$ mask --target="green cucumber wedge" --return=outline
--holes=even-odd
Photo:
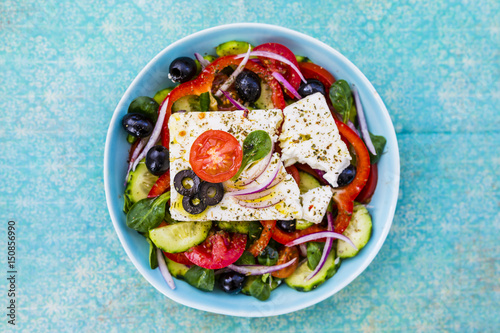
[[[151,240],[157,247],[166,252],[175,253],[183,252],[203,242],[206,238],[212,226],[212,222],[179,222],[181,223],[172,224],[152,229],[149,232],[149,236]]]
[[[301,194],[303,194],[309,191],[310,190],[321,186],[320,182],[313,176],[312,175],[308,173],[303,171],[299,171],[300,180],[299,185],[299,189]]]
[[[147,197],[152,187],[155,183],[158,177],[150,173],[146,166],[145,159],[139,162],[134,171],[131,171],[127,180],[127,185],[125,189],[125,193],[126,201],[129,200],[129,208],[135,203]]]
[[[174,277],[178,279],[184,279],[185,274],[186,274],[189,269],[189,267],[183,264],[181,264],[164,257],[169,271],[172,275]]]
[[[307,278],[313,271],[308,267],[307,262],[302,263],[296,270],[292,275],[285,279],[285,283],[290,287],[298,291],[305,292],[312,290],[316,288],[334,275],[337,271],[340,265],[340,260],[335,264],[335,251],[332,247],[332,250],[329,254],[325,263],[321,270],[312,278],[310,280],[306,280]]]
[[[343,234],[349,238],[356,246],[358,250],[355,249],[345,242],[341,240],[338,240],[337,247],[337,253],[340,258],[347,258],[354,257],[368,242],[371,236],[372,228],[372,221],[369,213],[365,206],[361,205],[354,205],[353,214],[349,225]]]

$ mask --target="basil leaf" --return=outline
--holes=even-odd
[[[145,233],[159,225],[163,220],[165,216],[166,206],[167,201],[170,199],[170,192],[167,192],[156,198],[146,198],[139,201],[132,206],[127,214],[126,219],[127,226],[137,231]]]
[[[279,258],[279,254],[277,250],[276,251],[273,247],[267,246],[266,247],[260,254],[259,254],[257,258],[260,265],[273,266],[277,264]]]
[[[387,141],[386,140],[384,136],[373,135],[372,133],[369,133],[372,142],[376,151],[377,155],[374,155],[370,152],[369,151],[371,165],[372,164],[374,164],[378,162],[381,157]]]
[[[215,283],[215,278],[214,271],[210,269],[206,269],[198,266],[192,266],[186,273],[184,277],[187,282],[191,285],[201,290],[206,291],[213,291]]]
[[[247,251],[244,251],[240,258],[235,262],[235,265],[255,265],[255,259],[251,253]]]
[[[344,123],[347,123],[348,119],[350,119],[350,115],[353,104],[353,98],[351,90],[349,84],[344,80],[339,80],[332,84],[329,92],[329,96],[331,100],[332,104],[335,109],[342,117]]]
[[[272,141],[268,133],[262,130],[257,130],[250,133],[245,139],[243,143],[243,157],[241,166],[236,175],[232,179],[233,181],[237,180],[240,175],[246,167],[252,163],[260,160],[266,156],[271,150],[272,146]]]
[[[263,282],[262,279],[257,278],[251,285],[249,291],[251,296],[255,297],[261,301],[263,301],[267,300],[270,296],[271,289],[268,283]]]
[[[200,111],[208,111],[209,109],[210,101],[210,97],[209,92],[205,92],[200,95]]]
[[[147,238],[146,238],[150,246],[149,253],[149,261],[151,269],[156,269],[158,266],[158,261],[156,247],[150,239],[148,236]]]
[[[307,245],[307,264],[309,268],[309,269],[314,270],[319,263],[322,255],[322,251],[324,246],[321,246],[320,243],[316,242],[308,242]]]

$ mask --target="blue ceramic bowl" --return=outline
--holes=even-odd
[[[243,23],[220,26],[204,30],[184,38],[168,46],[149,63],[138,75],[124,94],[115,111],[108,130],[105,150],[104,175],[107,204],[114,227],[126,252],[138,270],[157,289],[172,300],[193,308],[222,314],[249,317],[262,317],[283,314],[299,310],[315,304],[333,295],[346,286],[365,270],[379,251],[389,231],[395,210],[398,195],[400,167],[397,140],[390,117],[380,97],[372,85],[356,66],[337,51],[312,37],[281,27],[263,24]],[[180,280],[175,280],[177,288],[173,291],[168,287],[158,269],[151,271],[148,261],[148,244],[142,236],[126,226],[125,215],[122,210],[123,204],[124,179],[126,174],[129,145],[121,125],[121,119],[126,113],[130,102],[135,98],[142,95],[153,96],[157,90],[164,88],[169,82],[167,76],[169,66],[172,60],[180,56],[193,56],[194,52],[215,54],[214,47],[228,40],[244,40],[256,45],[267,42],[275,42],[283,44],[297,54],[310,57],[313,61],[327,69],[337,78],[342,78],[358,87],[370,129],[375,134],[383,135],[388,139],[384,155],[379,162],[379,180],[376,192],[369,206],[369,210],[373,218],[373,234],[368,244],[356,257],[343,261],[338,273],[315,290],[305,293],[296,291],[284,285],[272,292],[270,299],[265,302],[243,295],[230,295],[218,290],[210,293],[201,291]]]

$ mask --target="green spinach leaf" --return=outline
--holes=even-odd
[[[262,130],[257,130],[250,133],[245,139],[243,143],[243,157],[242,161],[241,166],[236,175],[232,179],[233,181],[237,180],[240,175],[246,167],[252,163],[260,160],[266,156],[271,150],[272,146],[272,141],[268,133]]]
[[[151,269],[156,269],[158,266],[158,259],[157,254],[156,247],[150,239],[148,236],[147,238],[146,238],[150,246],[149,251],[149,261]]]
[[[342,117],[345,124],[350,118],[351,111],[353,108],[353,98],[351,90],[349,84],[344,80],[339,80],[332,84],[330,89],[329,94],[332,104],[335,109]]]
[[[191,285],[201,290],[206,291],[213,291],[215,283],[215,279],[214,270],[208,269],[203,268],[198,266],[192,266],[186,273],[184,277],[187,282]]]
[[[251,296],[255,297],[261,301],[265,301],[266,300],[270,297],[271,289],[269,285],[269,283],[263,282],[262,279],[257,278],[251,285],[249,291]]]
[[[235,265],[255,265],[255,259],[253,255],[249,252],[248,251],[244,251],[240,258],[235,262]]]
[[[139,201],[132,206],[129,211],[126,218],[127,226],[137,231],[145,233],[159,225],[163,220],[165,218],[166,204],[170,197],[170,192],[167,192],[156,198],[146,198]]]
[[[377,155],[374,155],[370,152],[369,151],[371,165],[372,164],[374,164],[378,162],[381,157],[387,141],[386,140],[384,136],[373,135],[372,133],[369,133],[372,142],[376,151]]]
[[[210,101],[210,97],[209,92],[205,92],[200,95],[200,111],[202,111],[204,112],[209,110]]]
[[[307,245],[307,264],[309,268],[309,269],[314,270],[319,263],[322,255],[322,251],[324,246],[321,246],[320,243],[316,242],[308,242]]]

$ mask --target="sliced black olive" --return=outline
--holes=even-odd
[[[198,192],[199,186],[201,181],[199,177],[195,174],[193,170],[188,169],[179,172],[175,175],[174,180],[174,186],[177,192],[184,196],[192,196]]]
[[[148,169],[153,175],[159,176],[166,172],[169,168],[169,153],[168,149],[161,145],[155,145],[147,153],[145,162]]]
[[[297,92],[303,97],[319,92],[325,95],[325,88],[324,86],[319,80],[315,79],[307,79],[307,83],[302,83],[299,88]]]
[[[219,280],[219,283],[222,290],[227,293],[234,294],[240,292],[243,286],[243,284],[245,280],[245,275],[239,273],[233,272],[229,272],[222,274]]]
[[[296,220],[278,220],[276,226],[277,224],[277,227],[286,232],[292,232],[296,231]]]
[[[260,83],[261,83],[260,79],[258,75],[250,71],[242,71],[236,78],[235,83],[235,87],[239,95],[242,100],[249,103],[253,103],[258,100],[261,94],[261,87]]]
[[[206,205],[211,206],[218,204],[222,200],[224,193],[224,189],[221,183],[216,183],[202,182],[199,189],[199,194],[200,198]]]
[[[356,173],[356,168],[354,165],[350,164],[347,168],[342,171],[342,172],[339,176],[337,182],[339,187],[348,185],[348,184],[352,182],[355,177]]]
[[[182,204],[184,209],[189,213],[194,215],[202,213],[207,207],[207,205],[201,200],[200,199],[198,194],[196,194],[192,196],[184,196],[182,200]]]
[[[122,125],[126,132],[132,135],[132,136],[142,138],[148,136],[152,133],[154,127],[151,121],[147,119],[144,115],[136,113],[128,113],[123,117],[122,121]]]
[[[172,61],[170,65],[169,70],[170,77],[172,81],[181,83],[186,82],[192,79],[196,75],[197,69],[196,62],[192,59],[188,57],[179,57]]]

